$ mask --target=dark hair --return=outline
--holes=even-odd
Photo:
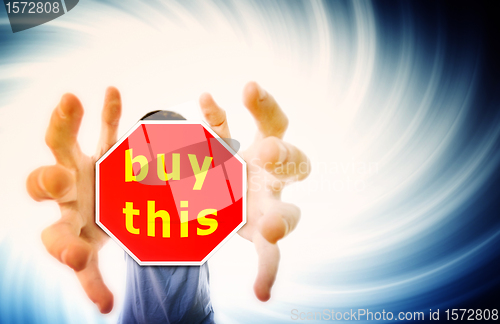
[[[177,113],[171,111],[163,110],[155,110],[157,111],[152,111],[148,113],[141,118],[141,120],[187,120],[183,116]]]

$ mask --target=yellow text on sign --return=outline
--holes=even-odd
[[[141,181],[145,179],[149,171],[149,166],[147,158],[143,155],[138,155],[133,158],[133,149],[129,149],[125,151],[125,182]],[[159,179],[163,181],[176,180],[180,180],[180,154],[176,153],[172,153],[172,172],[168,174],[165,170],[165,154],[157,154],[157,175]],[[194,185],[193,190],[201,190],[209,168],[213,157],[205,156],[201,169],[200,167],[196,155],[192,154],[187,154],[196,180]],[[139,173],[134,176],[133,167],[134,163],[139,163],[141,168]]]
[[[168,212],[164,210],[156,210],[155,205],[155,201],[147,201],[147,236],[155,236],[156,227],[155,226],[155,222],[157,218],[161,218],[162,222],[162,237],[170,238],[170,229],[171,225],[170,216]],[[197,220],[199,225],[208,226],[208,229],[197,228],[197,235],[204,236],[211,234],[217,229],[218,223],[216,219],[212,218],[207,218],[208,215],[217,216],[217,209],[204,209],[198,213]],[[133,202],[126,202],[123,211],[125,218],[125,224],[127,231],[133,234],[140,234],[140,228],[134,228],[134,216],[140,216],[140,210],[133,208]],[[181,210],[180,217],[180,237],[189,237],[188,226],[189,219],[187,210]],[[180,208],[188,208],[188,201],[180,201]]]

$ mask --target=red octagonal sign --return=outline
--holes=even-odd
[[[203,122],[197,122],[165,120],[160,121],[142,120],[136,125],[96,162],[96,223],[117,242],[141,265],[201,265],[232,235],[246,223],[246,163]]]

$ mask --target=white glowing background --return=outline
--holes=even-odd
[[[101,252],[101,269],[115,297],[115,310],[103,318],[85,295],[73,273],[53,260],[44,250],[39,233],[60,216],[54,203],[34,203],[26,194],[23,184],[31,169],[54,162],[43,138],[51,112],[64,92],[72,92],[80,98],[86,111],[79,138],[83,151],[93,154],[98,137],[98,125],[105,88],[112,84],[121,91],[125,108],[119,134],[123,134],[147,111],[176,107],[187,119],[199,119],[197,96],[208,90],[227,112],[232,135],[244,148],[251,143],[256,127],[240,101],[244,83],[254,79],[276,97],[291,121],[286,140],[305,150],[313,163],[313,174],[304,182],[287,189],[283,198],[302,207],[302,219],[296,231],[281,243],[282,263],[270,303],[259,303],[253,295],[252,287],[256,272],[256,256],[252,245],[239,237],[232,238],[209,262],[214,307],[218,323],[255,322],[258,318],[287,322],[291,309],[354,308],[360,306],[385,305],[426,292],[467,273],[463,265],[471,261],[500,233],[497,226],[474,244],[446,251],[428,260],[420,255],[458,239],[452,227],[441,233],[439,227],[453,222],[455,215],[472,198],[498,165],[498,155],[493,149],[500,132],[498,125],[489,125],[466,154],[458,153],[475,89],[474,62],[457,67],[462,77],[448,80],[441,46],[426,51],[419,47],[411,24],[407,23],[397,39],[383,37],[370,2],[335,3],[311,2],[199,2],[183,5],[174,1],[114,1],[102,2],[87,0],[59,19],[19,35],[15,55],[0,46],[4,63],[0,65],[0,81],[21,83],[14,89],[0,89],[0,155],[1,185],[0,242],[9,262],[0,273],[5,291],[16,291],[24,284],[31,293],[41,321],[74,323],[115,322],[120,310],[125,280],[123,251],[111,241]],[[11,314],[23,313],[23,289],[11,299]],[[37,279],[27,283],[25,272]]]

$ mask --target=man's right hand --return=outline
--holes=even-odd
[[[110,87],[106,93],[102,115],[101,133],[96,154],[92,156],[88,156],[82,153],[77,141],[77,135],[83,115],[83,108],[78,98],[71,94],[65,94],[53,112],[46,135],[46,142],[53,154],[57,163],[51,166],[43,166],[33,171],[27,179],[27,190],[31,197],[37,201],[48,200],[53,200],[58,203],[61,213],[61,219],[45,229],[42,233],[42,240],[48,252],[54,257],[74,270],[83,288],[89,297],[98,307],[101,313],[109,313],[113,307],[113,295],[104,283],[98,265],[98,252],[109,237],[95,223],[95,196],[94,175],[95,163],[117,140],[118,125],[121,113],[121,102],[120,95],[117,89]]]

